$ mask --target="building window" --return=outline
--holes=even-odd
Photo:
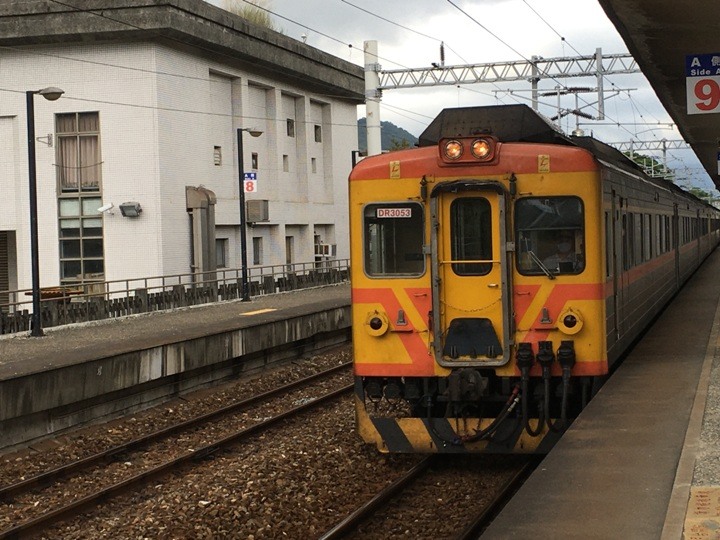
[[[216,239],[216,268],[227,268],[228,239]]]
[[[98,210],[102,205],[102,195],[100,190],[101,164],[99,138],[99,113],[94,112],[56,114],[57,162],[57,172],[60,189],[58,201],[60,272],[61,284],[104,280],[103,216]]]
[[[219,146],[214,146],[214,166],[218,166],[222,165],[222,156],[221,147]]]
[[[263,264],[263,237],[253,237],[252,241],[253,247],[253,265],[259,265]]]
[[[284,155],[282,156],[283,164],[283,171],[285,172],[289,172],[289,157],[288,155]]]
[[[288,118],[286,121],[287,131],[287,136],[290,137],[295,137],[295,120],[293,119]]]
[[[85,197],[83,198],[59,198],[59,207],[60,279],[62,284],[90,281],[102,281],[104,276],[103,239],[103,219],[98,209],[102,204],[101,197]]]
[[[57,154],[58,174],[62,192],[98,192],[100,188],[100,176],[99,113],[95,112],[59,114],[56,117]]]
[[[251,155],[251,168],[256,171],[259,167],[258,153],[253,152]]]
[[[313,173],[317,173],[317,161],[315,157],[311,158],[311,172]]]
[[[315,125],[314,128],[314,138],[315,142],[319,143],[322,142],[322,127],[319,125]]]
[[[286,254],[286,263],[290,271],[290,267],[293,263],[294,240],[294,236],[285,236]]]

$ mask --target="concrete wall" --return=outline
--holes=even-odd
[[[309,340],[319,346],[343,343],[349,339],[350,315],[349,305],[325,309],[304,309],[305,313],[203,336],[172,341],[116,355],[104,355],[100,343],[96,359],[65,363],[38,371],[30,371],[0,380],[0,449],[8,449],[87,422],[148,407],[189,390],[227,377],[256,372],[291,355],[284,348],[293,350],[299,356],[303,341]],[[101,335],[108,327],[96,327],[96,334]],[[347,330],[343,336],[337,332]]]

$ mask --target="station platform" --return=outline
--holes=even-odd
[[[516,538],[541,540],[574,539],[691,540],[720,539],[720,359],[718,332],[720,321],[720,250],[715,250],[674,299],[515,496],[480,538],[487,540]]]
[[[26,333],[0,337],[0,450],[10,449],[89,421],[143,408],[203,384],[259,369],[287,355],[288,348],[347,341],[350,334],[350,285],[346,283],[271,295],[254,297],[248,302],[237,300],[45,329],[43,336],[33,337]]]

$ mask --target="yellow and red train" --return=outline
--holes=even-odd
[[[650,178],[620,152],[590,137],[566,137],[527,106],[513,105],[443,110],[420,137],[420,147],[366,158],[354,167],[350,177],[351,268],[356,415],[361,437],[386,452],[542,452],[549,448],[595,392],[613,366],[717,244],[720,237],[720,211],[667,181]]]

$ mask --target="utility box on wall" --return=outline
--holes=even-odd
[[[246,203],[246,222],[251,223],[265,222],[269,221],[269,209],[268,200],[248,200]]]

